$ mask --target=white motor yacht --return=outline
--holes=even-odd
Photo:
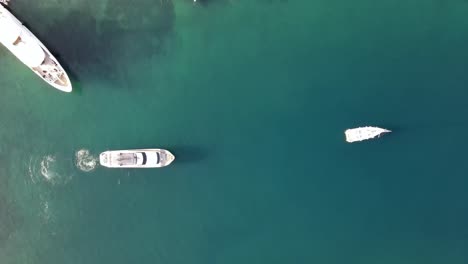
[[[100,154],[100,165],[111,168],[155,168],[168,166],[170,164],[175,160],[175,156],[167,150],[161,149],[137,149],[133,150],[123,150],[105,151]]]
[[[65,92],[72,92],[72,86],[69,77],[57,60],[41,42],[38,38],[37,38],[12,14],[2,5],[0,3],[0,42],[23,63],[42,79],[55,88]]]

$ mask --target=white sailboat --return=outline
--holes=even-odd
[[[72,92],[72,86],[69,77],[57,60],[42,43],[39,39],[38,39],[13,15],[2,5],[0,3],[0,42],[23,63],[31,69],[35,74],[55,88],[65,92]]]
[[[350,129],[345,130],[346,141],[351,143],[352,142],[361,141],[374,138],[377,137],[385,133],[390,133],[391,131],[389,130],[377,127],[365,126],[367,127],[361,127]]]

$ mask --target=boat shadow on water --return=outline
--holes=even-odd
[[[155,4],[151,1],[145,1],[138,5],[129,4],[123,0],[117,0],[110,4],[106,4],[102,11],[94,11],[85,5],[78,5],[74,8],[63,10],[59,7],[36,3],[17,2],[12,8],[14,13],[23,24],[33,32],[58,60],[68,74],[75,89],[81,79],[104,79],[112,84],[120,84],[126,81],[124,74],[127,70],[129,64],[149,56],[159,56],[165,52],[167,42],[172,36],[175,18],[174,7],[171,1],[165,1],[161,4]],[[46,14],[55,14],[49,18],[45,18]],[[32,21],[41,21],[41,23],[32,23]]]
[[[61,57],[60,56],[56,56],[54,55],[60,63],[63,68],[68,75],[71,82],[73,88],[72,93],[80,95],[82,94],[82,88],[80,80],[78,76],[75,71],[70,67],[69,66],[66,60],[61,59]]]
[[[413,144],[417,142],[424,142],[430,140],[436,140],[440,138],[446,137],[446,135],[454,136],[455,134],[462,133],[468,129],[468,122],[458,121],[442,121],[444,122],[426,123],[416,123],[405,125],[401,125],[383,124],[378,126],[391,130],[391,133],[384,133],[376,138],[382,142],[394,141],[395,140],[401,142],[410,142]]]
[[[174,146],[170,146],[167,148],[170,152],[174,154],[175,158],[173,165],[182,164],[197,163],[202,161],[206,159],[208,155],[208,151],[206,149],[196,146],[187,146],[178,145]]]

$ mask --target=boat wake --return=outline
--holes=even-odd
[[[56,210],[51,209],[50,194],[51,193],[48,193],[44,194],[39,194],[39,196],[40,208],[38,208],[39,212],[39,215],[44,223],[49,224],[49,223],[53,223],[55,219],[55,215],[54,211]]]
[[[75,153],[76,160],[75,161],[76,166],[82,171],[87,172],[89,172],[93,170],[97,167],[98,163],[98,159],[92,155],[91,155],[89,150],[85,149],[81,149]]]
[[[63,184],[67,182],[71,179],[71,175],[65,172],[63,167],[60,167],[56,160],[56,156],[51,154],[36,158],[31,156],[28,166],[28,172],[31,179],[34,184],[40,181],[45,181],[49,183],[56,184]]]
[[[46,155],[42,160],[40,164],[41,168],[41,174],[49,181],[58,176],[58,175],[53,169],[54,164],[55,166],[56,160],[55,156],[50,155]]]

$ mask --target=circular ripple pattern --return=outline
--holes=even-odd
[[[75,153],[76,161],[75,163],[77,167],[81,170],[85,172],[89,172],[95,169],[98,165],[97,158],[90,154],[89,150],[83,149],[81,149]]]

